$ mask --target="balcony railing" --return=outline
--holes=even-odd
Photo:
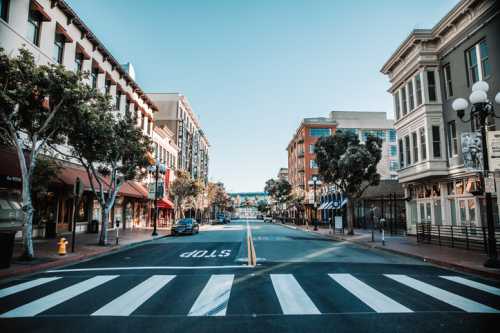
[[[444,246],[462,248],[469,250],[477,250],[487,252],[488,246],[488,228],[482,226],[478,227],[473,225],[433,225],[429,222],[425,222],[421,223],[417,223],[417,241],[420,243],[436,244],[440,246]],[[500,251],[500,228],[495,228],[496,242],[496,246]]]

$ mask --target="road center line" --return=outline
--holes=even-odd
[[[49,270],[44,272],[47,273],[73,272],[99,271],[111,271],[118,270],[116,271],[127,270],[192,270],[215,269],[226,269],[249,268],[253,268],[246,265],[226,265],[224,266],[149,266],[127,267],[110,267],[88,268],[71,269]]]

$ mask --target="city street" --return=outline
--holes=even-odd
[[[500,322],[500,284],[436,267],[414,259],[376,250],[371,250],[346,242],[336,242],[308,232],[253,220],[238,220],[225,225],[203,226],[198,235],[169,237],[81,263],[0,284],[0,331],[5,332],[96,332],[100,331],[223,332],[247,331],[254,332],[399,331],[414,332],[451,330],[455,332],[476,331],[494,331]],[[248,239],[250,233],[258,262],[255,267],[248,266]]]

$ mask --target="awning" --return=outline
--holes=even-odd
[[[30,5],[30,9],[34,11],[39,13],[43,22],[44,21],[50,22],[51,20],[51,18],[44,9],[42,5],[40,5],[37,1],[33,0],[31,0]]]
[[[158,204],[158,208],[167,209],[173,209],[174,206],[172,202],[166,198],[160,198],[162,199],[158,199],[157,206]]]
[[[130,181],[126,182],[120,187],[119,194],[120,195],[127,197],[140,198],[147,199],[147,194],[145,195],[139,190],[134,186],[132,185],[133,181]]]
[[[68,43],[72,43],[73,41],[73,40],[66,30],[63,26],[56,22],[56,32],[64,36],[66,42]]]
[[[318,209],[321,210],[326,209],[325,207],[330,203],[328,202],[323,202],[319,207]]]

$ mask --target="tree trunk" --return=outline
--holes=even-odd
[[[350,198],[348,198],[347,203],[347,222],[348,230],[347,234],[350,235],[354,235],[354,207],[353,200]]]
[[[32,225],[33,227],[33,208],[30,196],[29,189],[25,198],[24,192],[23,194],[23,210],[25,214],[24,218],[23,235],[23,249],[22,260],[32,260],[34,257],[34,252],[32,234],[33,230]],[[24,191],[24,183],[23,185],[23,193]]]
[[[108,245],[107,244],[108,238],[107,231],[109,220],[109,211],[110,211],[109,207],[101,207],[102,210],[101,215],[101,230],[99,240],[99,245],[104,246]]]

